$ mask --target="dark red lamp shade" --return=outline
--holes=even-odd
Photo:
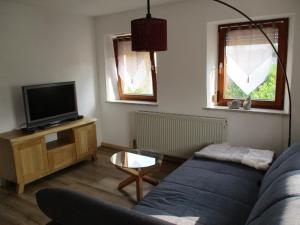
[[[131,29],[132,47],[132,51],[166,51],[167,49],[167,22],[165,19],[153,18],[142,18],[140,19],[136,19],[131,21]]]

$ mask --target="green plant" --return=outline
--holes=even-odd
[[[277,65],[273,64],[271,67],[269,74],[266,78],[266,80],[258,87],[253,91],[250,94],[252,100],[268,100],[273,101],[275,100],[276,86],[276,77]],[[229,78],[228,77],[229,81],[225,90],[225,97],[229,99],[244,99],[249,95],[247,95]]]

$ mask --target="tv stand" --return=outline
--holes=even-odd
[[[13,182],[17,184],[17,193],[23,193],[25,185],[33,181],[41,178],[81,161],[88,159],[96,160],[97,143],[96,140],[96,119],[84,117],[85,118],[43,130],[39,130],[32,134],[24,134],[21,130],[17,130],[1,134],[0,135],[0,178]],[[57,140],[46,143],[46,135],[57,133]]]

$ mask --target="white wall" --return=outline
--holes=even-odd
[[[226,117],[229,121],[229,142],[234,144],[245,145],[260,148],[268,148],[280,151],[286,144],[287,120],[286,116],[244,113],[238,112],[212,111],[202,110],[206,105],[206,71],[207,39],[206,35],[207,29],[207,23],[217,21],[242,18],[231,10],[221,5],[208,0],[191,0],[172,4],[154,7],[152,11],[153,16],[165,18],[168,20],[168,52],[158,53],[158,106],[142,106],[110,103],[106,102],[104,47],[104,39],[105,35],[130,32],[130,21],[135,18],[144,17],[144,10],[138,10],[96,18],[97,46],[101,99],[101,114],[102,118],[103,142],[130,147],[133,136],[133,111],[138,110],[149,110],[209,116]],[[295,39],[300,41],[300,4],[298,0],[251,0],[228,0],[226,1],[245,11],[251,16],[258,17],[285,14],[295,14],[294,21]],[[294,107],[293,114],[293,141],[300,140],[300,100],[300,92],[298,88],[300,84],[300,66],[297,60],[300,56],[299,42],[295,40],[292,55],[294,59],[291,69],[293,73],[292,87]]]
[[[66,81],[76,81],[79,112],[80,114],[94,117],[99,116],[98,108],[98,79],[96,70],[95,33],[95,24],[93,18],[69,15],[64,15],[39,7],[12,3],[0,0],[0,132],[8,131],[17,127],[25,121],[21,89],[21,85],[26,85]]]

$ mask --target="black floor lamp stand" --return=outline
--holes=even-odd
[[[292,113],[292,109],[291,92],[288,78],[286,73],[286,69],[282,62],[282,60],[276,48],[270,39],[267,35],[263,30],[260,25],[253,20],[246,14],[240,10],[229,4],[225,2],[218,0],[212,0],[214,1],[224,5],[232,9],[240,14],[252,23],[265,37],[268,41],[270,45],[271,45],[278,58],[278,61],[281,69],[284,76],[287,88],[288,93],[289,107],[289,118],[288,137],[288,146],[292,145],[291,144],[291,133],[292,127],[291,129]]]

